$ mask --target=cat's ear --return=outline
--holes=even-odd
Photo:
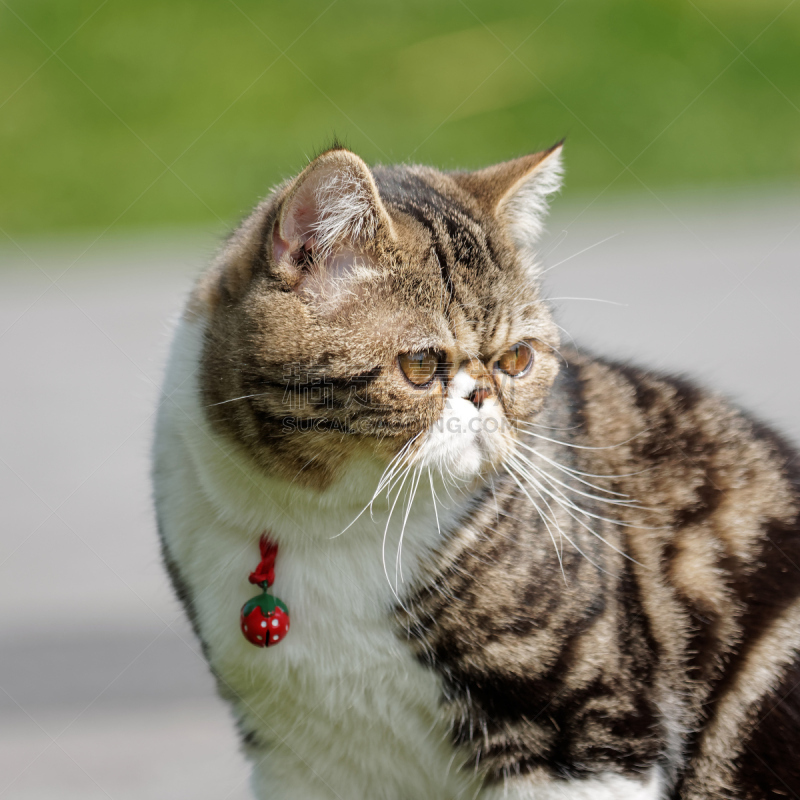
[[[486,210],[493,214],[508,230],[515,245],[525,255],[531,252],[534,245],[542,233],[551,195],[560,189],[563,175],[562,154],[563,141],[546,150],[470,173],[464,173],[454,176],[459,184],[470,192]]]
[[[274,267],[283,279],[298,293],[309,297],[332,299],[356,279],[370,271],[374,249],[379,235],[391,234],[391,221],[381,199],[369,168],[357,155],[345,149],[334,149],[320,155],[298,176],[283,199],[272,233],[271,254]]]

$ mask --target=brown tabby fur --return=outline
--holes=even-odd
[[[441,414],[448,379],[459,364],[470,363],[502,401],[507,419],[536,424],[517,433],[542,456],[588,475],[596,487],[637,499],[638,505],[618,505],[595,498],[602,492],[549,469],[569,486],[569,498],[592,517],[550,503],[560,526],[554,542],[515,474],[501,467],[464,515],[460,529],[433,555],[427,576],[397,611],[398,630],[423,663],[440,674],[454,741],[492,781],[528,772],[568,777],[610,771],[636,775],[652,764],[661,764],[677,799],[759,798],[800,796],[800,552],[797,455],[771,432],[714,395],[682,381],[575,352],[558,353],[557,330],[513,243],[503,211],[505,198],[549,156],[550,150],[474,174],[445,174],[422,166],[367,169],[355,155],[337,148],[322,155],[296,180],[283,185],[241,226],[195,292],[191,312],[211,316],[202,365],[202,390],[212,425],[247,452],[260,468],[311,487],[327,488],[351,459],[367,453],[388,460],[415,434],[430,427]],[[352,241],[372,275],[328,304],[302,287],[310,268],[273,253],[285,209],[309,175],[322,168],[346,170],[371,194],[370,230]],[[396,354],[434,346],[446,356],[449,369],[428,393],[411,387],[396,368]],[[521,338],[535,341],[535,372],[508,392],[483,366]],[[337,420],[338,432],[284,432],[286,418]],[[307,366],[299,385],[286,376],[287,363]],[[307,399],[312,386],[320,388],[318,403]],[[528,429],[561,443],[525,436]]]

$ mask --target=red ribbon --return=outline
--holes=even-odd
[[[258,585],[266,584],[269,588],[274,582],[274,576],[275,562],[279,546],[271,541],[265,532],[260,537],[259,544],[261,556],[261,561],[255,571],[250,574],[249,579],[250,583]]]

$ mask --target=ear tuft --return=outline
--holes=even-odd
[[[284,199],[273,231],[272,256],[277,271],[292,287],[294,291],[305,296],[328,294],[328,299],[341,292],[350,279],[363,274],[362,267],[370,261],[368,253],[382,225],[391,231],[391,224],[369,169],[360,158],[348,150],[338,149],[327,151],[315,159],[297,178]]]
[[[349,150],[349,148],[345,142],[338,137],[338,135],[334,134],[330,143],[330,144],[318,153],[317,156],[322,155],[328,152],[339,150]]]
[[[374,237],[381,218],[385,214],[369,169],[356,155],[346,150],[329,150],[317,158],[300,175],[284,201],[278,221],[278,232],[294,251],[307,246],[309,242],[318,254],[327,255],[335,245],[345,243],[349,244],[364,243]]]
[[[528,248],[535,244],[543,232],[545,219],[549,208],[550,198],[561,189],[563,178],[562,142],[544,153],[543,158],[511,186],[498,202],[496,213],[510,228],[514,242],[520,248]]]
[[[346,165],[341,168],[333,170],[320,178],[315,189],[315,201],[318,211],[316,222],[312,225],[312,234],[317,250],[322,254],[328,255],[337,243],[346,242],[356,243],[371,240],[375,235],[379,221],[379,214],[376,204],[377,194],[371,185],[371,178],[366,180],[364,174],[350,165]]]

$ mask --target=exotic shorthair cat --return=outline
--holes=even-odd
[[[370,167],[339,146],[325,152],[255,208],[195,287],[176,331],[157,428],[153,476],[164,558],[222,693],[233,709],[252,768],[254,794],[268,800],[636,800],[798,797],[800,793],[800,475],[794,452],[779,437],[720,398],[684,381],[564,349],[538,285],[535,246],[549,197],[560,186],[561,146],[474,172],[442,172],[422,166]],[[254,590],[248,578],[266,550],[271,554],[267,579],[289,613],[269,647],[256,647],[277,604],[244,617]]]

